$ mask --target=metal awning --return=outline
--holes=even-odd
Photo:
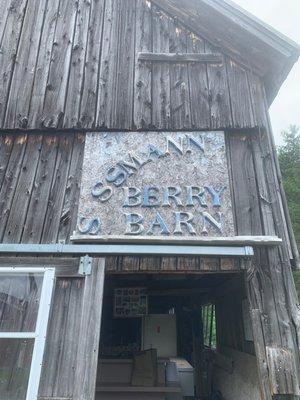
[[[94,256],[123,255],[141,255],[184,256],[245,257],[251,257],[255,254],[252,245],[276,246],[280,244],[282,240],[275,237],[269,238],[264,237],[260,240],[255,236],[251,241],[250,237],[237,237],[235,238],[212,238],[207,238],[193,239],[189,238],[185,239],[181,238],[167,239],[159,238],[160,243],[156,243],[155,238],[148,238],[148,242],[142,241],[135,239],[135,243],[131,240],[127,238],[122,239],[122,242],[109,243],[82,244],[0,244],[0,254],[21,255],[59,255],[64,256],[68,255],[79,256],[85,255]]]

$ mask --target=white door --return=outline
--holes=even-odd
[[[55,274],[55,268],[36,268],[13,267],[9,268],[0,268],[0,396],[1,400],[36,400],[39,386],[49,314]]]
[[[151,349],[157,349],[157,353],[158,357],[173,357],[177,356],[177,340],[176,319],[176,315],[162,314],[154,315],[144,315],[142,328],[143,330],[142,345],[144,350]]]

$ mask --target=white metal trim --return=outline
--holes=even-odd
[[[39,255],[43,254],[74,255],[87,255],[91,256],[95,255],[99,256],[110,255],[156,255],[193,256],[223,256],[250,257],[254,254],[253,249],[249,246],[236,246],[233,242],[231,246],[213,245],[187,245],[177,243],[175,244],[131,244],[121,243],[119,244],[33,244],[0,244],[0,253],[5,254],[12,254]]]
[[[0,332],[0,339],[35,339],[37,336],[36,332]]]
[[[39,274],[43,274],[48,270],[53,268],[45,267],[21,267],[15,266],[17,267],[6,267],[0,268],[0,274],[11,273],[16,274],[20,273],[20,274],[24,273],[28,274],[29,273]]]

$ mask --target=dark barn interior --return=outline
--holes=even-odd
[[[210,398],[213,394],[222,393],[226,398],[237,399],[241,393],[248,393],[247,398],[254,399],[257,394],[257,374],[254,345],[251,331],[250,318],[244,281],[244,271],[232,270],[231,262],[237,264],[237,260],[199,259],[191,258],[188,263],[186,259],[175,258],[168,261],[173,265],[174,274],[162,270],[158,273],[144,272],[137,273],[116,271],[106,276],[103,303],[103,310],[96,392],[100,399],[116,399],[121,398],[139,398],[142,393],[135,393],[132,387],[134,356],[142,350],[149,350],[149,345],[155,347],[158,353],[158,383],[144,387],[143,392],[151,398],[163,398],[167,395],[169,399],[192,398],[194,391],[199,398]],[[147,293],[147,317],[119,316],[115,314],[115,293],[121,288],[126,288],[126,294],[141,288]],[[121,263],[129,268],[133,265],[150,265],[154,268],[162,262],[159,258],[137,259],[129,256],[126,260],[110,259],[111,268]],[[187,272],[188,268],[201,263],[216,267],[216,272],[194,271]],[[178,363],[183,369],[182,376],[169,376],[173,363]],[[146,329],[152,330],[155,337],[151,337],[152,343],[148,341]],[[181,378],[184,382],[184,391],[179,390]],[[160,347],[157,341],[161,335],[160,341],[165,344]],[[221,261],[223,265],[222,270],[217,271]],[[148,324],[149,315],[153,322]],[[250,370],[252,374],[246,379]],[[164,319],[169,320],[165,325]],[[230,378],[231,385],[227,385]],[[243,365],[244,370],[239,369]]]

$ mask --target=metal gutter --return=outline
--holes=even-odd
[[[254,253],[252,246],[210,246],[188,245],[138,244],[0,244],[0,255],[8,254],[13,255],[59,255],[63,256],[67,255],[80,256],[84,255],[95,256],[124,255],[146,255],[169,256],[197,256],[242,257],[252,257]]]

